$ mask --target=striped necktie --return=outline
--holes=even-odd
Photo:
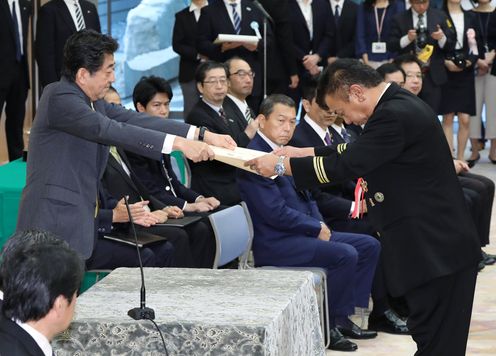
[[[252,117],[250,107],[249,109],[248,105],[245,111],[245,118],[248,123],[250,123],[253,119]]]
[[[76,30],[79,31],[85,29],[85,24],[82,12],[78,2],[78,0],[74,0],[74,4],[76,17]]]
[[[241,28],[241,20],[236,8],[237,4],[235,3],[231,3],[230,6],[232,6],[232,10],[234,29],[237,35],[238,33],[239,35]]]
[[[345,142],[346,143],[350,143],[351,141],[351,136],[347,131],[345,128],[346,127],[342,127],[341,131],[341,135],[342,135]]]

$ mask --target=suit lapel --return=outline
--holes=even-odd
[[[63,0],[55,0],[53,1],[57,1],[56,4],[59,9],[61,17],[62,17],[67,26],[69,26],[72,30],[72,31],[76,32],[76,28],[73,20],[68,8]]]
[[[230,31],[231,34],[235,34],[235,30],[229,14],[227,9],[223,1],[220,1],[208,6],[212,6],[212,7],[216,6],[219,10],[212,9],[214,14],[219,14],[219,23],[222,23],[222,20],[229,27]]]
[[[91,27],[93,26],[93,22],[92,21],[94,17],[93,18],[92,11],[93,11],[92,8],[89,3],[83,2],[85,1],[80,1],[81,7],[82,12],[86,27]]]
[[[334,146],[338,144],[345,143],[344,139],[343,138],[333,127],[330,127],[328,128],[331,136],[331,145]]]
[[[12,36],[13,41],[15,42],[14,32],[13,31],[14,27],[14,23],[12,17],[12,13],[7,0],[1,0],[0,3],[1,8],[3,8],[2,11],[3,12],[5,13],[6,17],[6,19],[9,23],[9,29]]]
[[[126,183],[132,187],[139,196],[139,192],[137,188],[132,180],[129,176],[124,170],[123,168],[112,155],[109,155],[108,162],[109,166],[113,169],[118,172],[121,177],[126,181]],[[127,166],[127,164],[124,159],[123,159],[126,164]]]
[[[24,41],[24,51],[27,47],[28,25],[29,21],[29,17],[32,12],[32,4],[31,0],[28,0],[24,1],[22,0],[19,2],[21,14],[22,28]]]

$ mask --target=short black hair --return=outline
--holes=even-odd
[[[267,118],[273,111],[275,104],[281,104],[290,107],[294,108],[296,107],[295,103],[293,99],[285,95],[281,94],[273,94],[266,97],[262,102],[260,106],[259,112]]]
[[[402,64],[413,63],[414,63],[418,64],[420,68],[422,68],[422,64],[416,55],[410,53],[406,53],[396,57],[393,61],[393,63],[400,67],[401,67]]]
[[[206,77],[208,71],[219,68],[225,69],[224,70],[226,74],[226,78],[228,78],[229,74],[229,72],[227,66],[223,63],[218,62],[214,61],[207,61],[200,63],[195,73],[195,79],[196,83],[203,83]]]
[[[157,93],[162,93],[167,95],[170,101],[172,100],[173,94],[172,89],[168,81],[164,78],[151,75],[147,77],[145,76],[141,78],[135,86],[133,92],[133,101],[136,111],[138,102],[145,107],[150,101]]]
[[[79,68],[86,68],[92,75],[102,67],[106,54],[111,55],[118,49],[118,42],[110,36],[99,33],[93,30],[85,30],[77,32],[70,36],[64,47],[64,52],[62,72],[62,76],[70,81],[74,82]]]
[[[399,66],[394,63],[384,63],[376,69],[378,73],[382,76],[383,79],[385,79],[386,75],[398,72],[398,71],[402,73],[404,81],[406,76],[406,75],[403,69]]]
[[[227,71],[228,79],[231,75],[230,70],[232,62],[237,61],[243,61],[249,64],[247,61],[242,58],[238,56],[234,56],[225,61],[224,63],[226,67]],[[251,66],[250,67],[251,69]]]
[[[4,294],[2,310],[6,317],[24,322],[39,320],[46,316],[52,307],[56,298],[61,295],[65,297],[70,304],[74,294],[79,289],[84,271],[83,263],[78,254],[65,243],[57,240],[55,236],[47,232],[20,232],[16,238],[18,239],[17,246],[4,251],[0,268],[2,275],[2,287]],[[30,238],[38,239],[38,243],[28,243]],[[22,233],[27,235],[22,237]]]
[[[303,80],[302,89],[302,98],[307,100],[311,102],[316,96],[316,92],[318,84],[319,78],[319,76],[311,76],[313,77],[308,77]]]
[[[383,81],[379,73],[371,67],[362,63],[356,59],[338,59],[324,70],[319,81],[317,89],[317,102],[322,108],[326,109],[328,108],[325,101],[326,96],[336,94],[340,96],[345,100],[348,100],[348,96],[345,93],[350,86],[354,84],[359,84],[367,88],[372,88],[377,86]]]

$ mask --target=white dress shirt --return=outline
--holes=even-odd
[[[244,116],[248,107],[246,100],[242,101],[230,94],[227,94],[228,97],[231,98],[241,112],[243,116]]]
[[[330,132],[327,130],[322,129],[321,127],[306,114],[304,117],[304,119],[312,128],[319,136],[324,144],[327,145],[325,141],[325,135]]]
[[[189,11],[194,13],[195,18],[196,22],[198,22],[200,17],[201,11],[201,10],[204,6],[208,6],[208,0],[205,5],[201,7],[192,2],[189,8]]]
[[[43,352],[45,356],[53,356],[53,351],[51,346],[48,340],[45,336],[35,329],[29,325],[25,323],[23,323],[17,320],[14,321],[30,335]]]
[[[73,21],[76,28],[77,30],[77,23],[75,5],[74,7],[75,0],[64,0],[65,3],[71,15]],[[84,23],[84,18],[83,11],[79,2],[79,0],[77,2],[77,6],[78,6],[83,16],[83,21]]]
[[[12,17],[14,1],[15,3],[15,8],[18,26],[18,30],[20,41],[20,45],[21,55],[23,55],[23,39],[22,22],[20,8],[19,4],[19,0],[8,0],[8,3],[10,12],[10,16]]]
[[[300,8],[303,15],[310,35],[310,39],[314,38],[313,37],[313,19],[312,4],[312,0],[297,0],[297,2]]]
[[[332,12],[335,16],[336,5],[339,5],[339,14],[337,15],[341,15],[343,8],[343,6],[344,0],[330,0],[330,4],[332,11]]]
[[[233,25],[234,27],[234,20],[233,15],[232,13],[233,9],[231,4],[236,3],[236,10],[239,16],[241,22],[242,20],[242,15],[241,4],[241,0],[224,0],[224,3],[225,5],[230,18]]]

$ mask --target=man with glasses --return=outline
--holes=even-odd
[[[201,100],[195,105],[190,113],[186,118],[186,122],[193,125],[200,125],[211,132],[227,134],[239,141],[244,130],[234,118],[228,115],[224,107],[224,103],[228,90],[228,81],[229,73],[225,64],[212,61],[205,61],[198,66],[195,76],[198,90],[201,95]],[[217,161],[191,164],[192,178],[191,188],[202,195],[209,197],[216,197],[224,205],[230,206],[239,203],[241,199],[236,183],[235,176],[236,168]]]
[[[423,86],[423,82],[422,63],[418,60],[416,56],[412,54],[404,54],[395,58],[394,63],[405,72],[405,82],[403,87],[414,95],[418,96],[421,91]]]
[[[419,57],[423,57],[422,70],[424,74],[423,87],[420,97],[437,113],[439,108],[441,93],[441,87],[447,80],[447,73],[444,64],[444,59],[446,54],[453,49],[456,41],[451,23],[442,11],[429,7],[429,0],[410,0],[411,8],[394,16],[392,21],[389,39],[387,45],[390,50],[399,54],[411,53]],[[433,52],[429,55],[426,55],[431,47]]]
[[[252,109],[248,104],[246,99],[251,93],[253,89],[253,82],[255,75],[248,63],[239,57],[233,57],[225,63],[227,67],[229,76],[228,79],[228,92],[223,104],[227,117],[231,118],[230,126],[235,126],[232,131],[233,137],[239,146],[246,147],[255,134],[258,128],[258,121]]]

